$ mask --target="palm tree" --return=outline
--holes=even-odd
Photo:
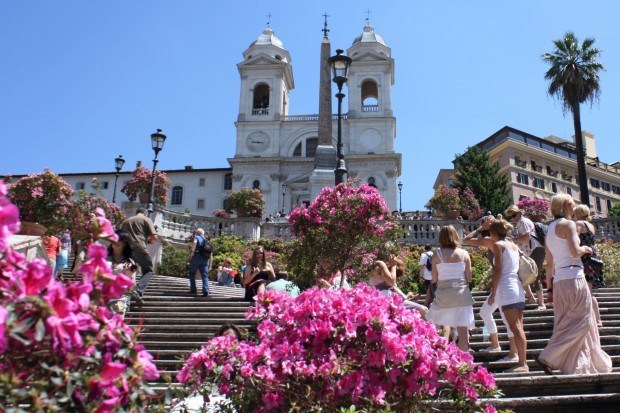
[[[573,116],[577,157],[578,174],[581,204],[590,205],[583,140],[580,115],[580,104],[587,101],[593,102],[598,99],[600,94],[599,71],[605,70],[604,66],[596,60],[601,50],[592,47],[596,40],[592,38],[586,38],[580,46],[578,40],[572,32],[567,32],[562,39],[554,40],[555,49],[550,53],[544,53],[541,58],[551,66],[545,75],[545,79],[550,81],[548,88],[548,94],[554,96],[560,100],[565,112],[570,110]]]

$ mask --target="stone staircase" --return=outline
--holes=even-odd
[[[602,346],[613,359],[613,373],[596,375],[546,375],[533,359],[540,352],[552,334],[553,324],[553,310],[537,311],[535,305],[527,305],[524,322],[528,345],[527,358],[531,373],[523,374],[501,373],[513,365],[496,361],[507,355],[508,343],[505,327],[500,319],[499,312],[495,313],[502,353],[475,353],[475,362],[482,364],[495,374],[497,385],[504,394],[503,398],[488,400],[499,409],[512,409],[518,412],[594,412],[617,411],[620,404],[620,288],[608,288],[594,291],[599,303],[603,325],[600,329]],[[207,297],[189,295],[188,279],[155,275],[145,295],[145,303],[142,307],[132,306],[125,319],[131,324],[143,326],[139,339],[154,356],[156,364],[161,372],[170,376],[172,383],[176,382],[176,373],[183,364],[183,359],[206,342],[223,323],[230,322],[245,328],[252,328],[252,324],[244,319],[249,304],[242,301],[244,290],[240,288],[223,287],[210,285],[211,295]],[[491,343],[484,342],[482,334],[482,321],[476,316],[476,328],[472,331],[471,347],[477,351],[486,347]],[[474,293],[476,313],[486,298],[486,293]]]

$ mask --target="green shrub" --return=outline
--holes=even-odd
[[[222,265],[224,259],[230,259],[234,269],[241,272],[241,267],[247,263],[244,257],[248,255],[247,251],[252,249],[253,245],[241,237],[226,235],[211,239],[213,247],[213,257],[212,268],[209,276],[214,280],[217,275],[217,268]]]
[[[176,246],[173,244],[165,244],[163,248],[162,261],[157,268],[157,274],[181,277],[186,277],[189,267],[189,245],[180,246]]]
[[[608,241],[597,243],[598,252],[604,263],[604,274],[605,282],[607,287],[620,287],[620,243],[617,242],[613,243]]]

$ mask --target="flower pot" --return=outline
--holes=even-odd
[[[149,194],[147,193],[140,193],[139,196],[140,203],[144,204],[148,203],[149,198]]]
[[[245,218],[250,216],[249,212],[245,209],[241,208],[235,210],[237,217],[241,218]]]
[[[21,229],[18,234],[19,235],[43,236],[48,229],[44,226],[33,222],[23,221],[21,223]]]
[[[459,215],[459,211],[455,210],[449,210],[451,211],[446,211],[445,214],[447,219],[453,220],[457,219]]]

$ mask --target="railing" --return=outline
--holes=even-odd
[[[612,217],[608,218],[601,218],[592,220],[592,223],[595,227],[596,231],[596,238],[605,239],[610,239],[614,241],[620,240],[620,217]]]
[[[362,105],[362,112],[378,112],[379,110],[379,109],[378,105]]]
[[[284,122],[291,122],[312,121],[318,121],[319,119],[319,115],[317,114],[313,114],[309,115],[288,115],[283,117]],[[338,115],[336,114],[332,114],[332,120],[336,120],[338,119]],[[344,113],[341,118],[346,120],[348,116]]]
[[[256,109],[252,109],[252,115],[268,115],[269,113],[269,109],[267,108],[258,108]]]

